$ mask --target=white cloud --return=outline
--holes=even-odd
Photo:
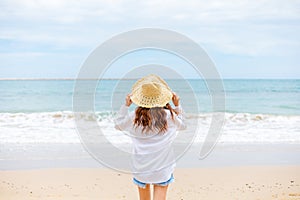
[[[0,38],[32,43],[36,45],[43,44],[55,45],[59,48],[76,48],[87,47],[100,42],[121,31],[129,30],[140,26],[168,28],[190,35],[194,39],[225,53],[244,55],[277,54],[279,47],[299,47],[299,7],[299,1],[293,0],[283,2],[278,0],[248,1],[233,0],[227,1],[218,0],[208,1],[189,0],[183,1],[161,0],[141,1],[128,1],[82,0],[78,1],[64,0],[8,0],[2,1],[0,19],[3,27],[0,31]]]
[[[2,11],[8,15],[13,15],[36,20],[53,19],[59,19],[68,22],[77,22],[77,20],[88,20],[92,17],[103,17],[102,20],[111,19],[117,19],[121,20],[131,16],[137,21],[143,19],[160,19],[177,18],[188,19],[205,23],[216,22],[248,20],[277,19],[300,19],[299,12],[299,1],[292,0],[285,2],[276,0],[252,1],[230,0],[224,1],[220,0],[204,1],[192,0],[180,1],[168,0],[162,1],[158,0],[144,1],[131,1],[89,0],[81,0],[77,1],[65,0],[7,0],[2,2],[3,7]],[[76,20],[69,20],[71,19],[78,19]]]

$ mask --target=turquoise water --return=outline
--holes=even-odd
[[[17,160],[27,158],[34,159],[65,158],[72,159],[81,155],[84,150],[77,149],[81,141],[77,129],[77,125],[72,110],[72,106],[75,81],[69,80],[21,80],[7,81],[1,80],[0,85],[0,161],[12,159]],[[300,145],[300,80],[224,80],[224,90],[217,94],[226,94],[226,103],[222,133],[217,143],[224,145],[250,145],[283,144]],[[131,140],[127,135],[115,129],[113,111],[117,111],[124,102],[125,95],[130,92],[131,87],[135,80],[101,80],[95,90],[89,90],[92,81],[84,81],[81,90],[83,94],[83,106],[86,102],[84,94],[95,94],[95,113],[83,113],[80,121],[87,124],[96,119],[99,126],[109,141],[115,145],[129,145]],[[187,128],[182,135],[194,134],[194,144],[202,144],[211,126],[212,116],[212,110],[211,97],[204,81],[198,80],[179,81],[175,80],[166,80],[172,89],[180,95],[185,114],[185,121]],[[197,125],[197,131],[194,130]]]
[[[294,115],[300,115],[300,80],[239,80],[223,80],[224,90],[226,97],[226,104],[225,111],[232,113],[254,113],[271,114]],[[25,113],[36,112],[72,111],[72,99],[75,81],[71,80],[0,80],[0,112],[4,113],[16,113],[21,112]],[[188,88],[178,80],[169,80],[168,82],[172,89],[180,95],[184,106],[185,110],[192,111],[195,105],[190,105],[189,100],[195,94],[198,105],[199,112],[212,112],[211,100],[204,81],[200,80],[189,80],[185,82],[191,86]],[[130,91],[131,86],[135,80],[127,80],[120,82],[117,80],[102,80],[97,87],[95,95],[95,110],[100,111],[108,111],[112,110],[112,102],[118,102],[121,104],[124,100],[120,98]]]

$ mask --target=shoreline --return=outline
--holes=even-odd
[[[174,174],[175,178],[175,182],[170,185],[168,193],[168,199],[181,199],[188,200],[211,199],[220,199],[227,200],[237,199],[241,200],[246,199],[278,199],[293,200],[300,199],[300,165],[292,165],[288,166],[255,166],[207,168],[176,168]],[[56,169],[43,169],[8,171],[0,171],[0,199],[3,200],[43,199],[48,200],[52,199],[73,200],[90,200],[103,199],[107,200],[124,199],[138,199],[138,194],[136,186],[132,182],[132,178],[130,174],[125,174],[107,169],[83,168],[78,169],[72,168],[58,168]]]
[[[219,143],[215,146],[212,152],[208,156],[203,159],[198,158],[201,147],[200,143],[196,144],[194,143],[176,162],[178,168],[202,168],[219,166],[217,167],[244,166],[265,166],[263,165],[275,166],[300,165],[300,148],[299,144],[252,144],[226,145]],[[33,146],[21,146],[19,147],[14,145],[10,146],[2,145],[2,156],[0,155],[0,170],[24,170],[50,168],[106,168],[93,158],[86,150],[82,144],[51,144],[36,144]],[[101,151],[106,154],[112,153],[110,149],[104,149]]]

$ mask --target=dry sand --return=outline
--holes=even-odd
[[[230,200],[238,199],[261,200],[267,200],[271,199],[282,200],[300,200],[300,166],[249,166],[245,167],[229,167],[209,168],[187,169],[176,169],[174,174],[176,181],[169,187],[168,196],[168,200]],[[138,199],[137,187],[132,182],[131,175],[116,172],[112,170],[106,169],[69,168],[65,169],[44,169],[36,170],[0,171],[0,200],[25,200],[29,199],[50,200],[50,199],[57,200],[108,200],[127,199],[131,200]]]

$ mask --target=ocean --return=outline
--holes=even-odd
[[[300,115],[300,80],[265,80],[261,79],[239,80],[232,79],[223,81],[226,98],[226,105],[225,112],[232,113],[264,114],[277,115]],[[72,99],[75,81],[71,80],[0,80],[0,113],[34,113],[57,112],[72,111]],[[190,98],[190,94],[194,93],[197,97],[199,105],[198,113],[206,113],[211,112],[210,96],[203,80],[192,80],[186,80],[192,89],[191,91],[186,91],[186,87],[180,87],[184,84],[177,80],[171,80],[167,81],[173,90],[182,96],[182,101]],[[119,80],[102,80],[99,84],[95,92],[95,111],[103,112],[112,110],[111,105],[111,97],[116,93],[120,92],[129,93],[134,80],[128,80],[122,81],[123,86],[120,90],[115,90],[117,85],[119,84]],[[186,110],[190,110],[191,108],[188,104],[184,106]],[[123,102],[122,98],[119,102]]]
[[[191,119],[199,120],[199,130],[193,142],[198,143],[203,142],[211,121],[212,112],[225,112],[225,123],[223,127],[222,134],[218,141],[219,144],[275,144],[296,145],[300,144],[300,80],[259,80],[232,79],[223,81],[225,98],[225,110],[213,110],[209,91],[206,86],[205,81],[192,79],[182,82],[175,80],[166,80],[173,90],[180,95],[188,127]],[[0,80],[0,160],[11,160],[23,158],[37,159],[48,158],[75,158],[86,155],[80,144],[80,139],[77,133],[72,107],[75,80]],[[109,140],[114,144],[129,144],[132,140],[120,132],[114,129],[113,118],[118,109],[124,102],[125,95],[130,92],[131,87],[135,80],[101,80],[95,91],[94,111],[96,119],[84,115],[83,120],[96,120]],[[68,145],[80,147],[80,149],[66,148]]]

